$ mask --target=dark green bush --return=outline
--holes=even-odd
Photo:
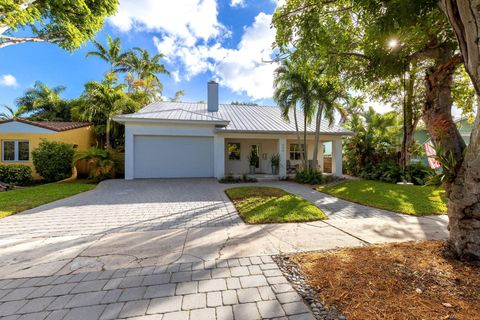
[[[23,165],[11,164],[13,165],[0,165],[0,181],[8,184],[17,185],[26,185],[31,184],[33,180],[32,175],[32,170],[29,166]]]
[[[32,151],[33,162],[36,172],[48,182],[59,181],[70,177],[72,173],[73,159],[75,152],[73,145],[61,142],[43,140],[36,149]]]
[[[322,172],[315,169],[309,169],[305,170],[302,170],[297,172],[295,177],[295,181],[302,183],[311,184],[321,184],[323,181],[323,176]]]
[[[435,175],[435,171],[432,169],[426,166],[423,163],[419,162],[418,163],[412,164],[408,166],[407,167],[405,171],[405,176],[406,180],[411,182],[417,185],[424,185]]]

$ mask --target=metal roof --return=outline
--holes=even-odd
[[[146,106],[136,113],[132,114],[118,116],[114,118],[117,121],[123,122],[136,119],[143,120],[186,121],[203,122],[218,122],[222,127],[218,129],[219,131],[238,132],[290,133],[296,133],[293,111],[289,114],[289,121],[284,120],[282,116],[281,111],[278,107],[245,105],[220,104],[218,112],[208,112],[206,103],[164,102],[155,102]],[[321,125],[321,133],[333,134],[350,135],[351,132],[337,125],[328,126],[328,121],[323,119]],[[299,126],[299,130],[303,131],[303,113],[298,109],[297,114]],[[315,123],[311,123],[307,128],[307,132],[311,133],[315,133]]]

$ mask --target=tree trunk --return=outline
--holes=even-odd
[[[319,104],[316,117],[315,139],[315,142],[313,152],[313,165],[316,170],[318,166],[318,149],[320,137],[321,121],[323,110],[323,105]]]
[[[299,149],[301,145],[301,140],[299,128],[298,123],[297,115],[296,111],[296,107],[294,107],[294,118],[296,130],[297,140],[298,145]],[[303,161],[303,153],[300,153],[302,158],[301,160]]]
[[[477,107],[476,117],[468,146],[464,158],[459,164],[459,169],[455,177],[448,187],[447,194],[449,201],[448,205],[449,225],[450,234],[449,239],[449,245],[452,252],[462,259],[480,261],[480,255],[480,103]],[[467,73],[471,78],[477,97],[480,97],[480,49],[478,41],[480,34],[480,0],[441,0],[440,5],[450,21],[457,38]]]
[[[407,165],[410,163],[411,153],[412,148],[415,142],[414,135],[419,120],[419,116],[416,113],[414,109],[415,85],[415,71],[411,71],[406,86],[406,95],[403,109],[405,120],[404,127],[404,136],[402,140],[402,147],[401,154],[400,163],[403,167],[403,164]]]
[[[451,93],[451,86],[453,78],[453,74],[456,68],[461,61],[461,57],[457,55],[448,58],[439,60],[434,67],[430,68],[426,76],[426,99],[424,109],[423,119],[431,136],[436,145],[440,145],[444,152],[450,152],[454,155],[455,159],[462,159],[465,146],[464,141],[453,119],[451,110],[453,103],[453,99]]]
[[[304,170],[308,170],[309,169],[308,162],[307,142],[307,116],[304,111],[304,144],[303,148],[304,160]]]
[[[111,121],[110,117],[107,118],[106,127],[106,137],[105,144],[107,149],[109,149],[111,148],[110,137],[110,133]]]

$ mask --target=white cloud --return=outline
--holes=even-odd
[[[243,0],[231,0],[230,5],[232,7],[243,7],[245,6],[245,2],[247,1]]]
[[[147,0],[123,0],[120,4],[117,14],[109,19],[110,23],[122,31],[125,32],[132,30],[143,30],[160,32],[168,36],[183,42],[188,46],[193,46],[200,39],[204,41],[221,36],[226,30],[224,26],[218,22],[217,17],[218,13],[216,0],[179,0],[171,1]]]
[[[270,28],[272,16],[262,12],[257,15],[253,24],[245,28],[240,42],[236,48],[225,48],[222,41],[230,35],[230,31],[218,20],[217,0],[179,0],[171,1],[147,0],[122,0],[117,14],[109,19],[110,23],[122,31],[127,32],[133,30],[143,30],[159,33],[153,37],[153,41],[159,52],[163,53],[168,61],[174,68],[172,75],[175,81],[188,80],[201,73],[210,72],[223,85],[238,93],[244,93],[255,99],[270,98],[272,94],[273,72],[276,65],[262,62],[262,58],[267,60],[271,58],[272,51],[271,47],[276,31]],[[230,0],[231,6],[241,6],[245,4],[245,0]]]
[[[16,78],[13,75],[9,74],[5,74],[1,76],[0,77],[0,84],[1,86],[14,87],[18,87],[19,85],[17,82]]]
[[[272,15],[261,13],[256,16],[254,23],[250,26],[246,28],[237,49],[233,50],[229,50],[225,58],[217,64],[215,72],[220,79],[221,83],[238,93],[244,92],[248,95],[255,99],[259,99],[272,97],[273,91],[273,85],[274,71],[277,66],[275,63],[269,63],[263,62],[270,60],[273,52],[271,46],[275,36],[275,30],[270,27]]]
[[[273,91],[273,74],[277,64],[266,63],[262,60],[270,60],[272,53],[271,47],[276,31],[270,27],[272,16],[262,12],[257,15],[253,24],[245,28],[241,40],[236,49],[225,48],[218,42],[211,44],[190,45],[180,41],[172,35],[166,35],[161,39],[154,37],[154,42],[158,50],[164,54],[171,63],[178,63],[183,67],[179,77],[187,80],[196,75],[209,71],[219,80],[221,84],[226,86],[236,93],[244,93],[255,99],[271,98]]]

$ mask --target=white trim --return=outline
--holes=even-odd
[[[229,121],[218,120],[193,120],[171,119],[152,119],[136,117],[130,117],[126,118],[126,117],[117,116],[112,118],[114,121],[125,124],[129,122],[146,123],[156,123],[160,124],[164,123],[177,124],[198,124],[200,125],[205,124],[227,126],[229,123]]]
[[[2,158],[2,162],[13,163],[22,163],[29,162],[31,161],[30,150],[30,142],[29,140],[25,140],[5,139],[6,140],[2,140],[1,146]],[[14,144],[14,160],[6,160],[5,157],[5,148],[4,146],[5,142],[13,142]],[[19,160],[19,144],[20,142],[24,142],[28,143],[28,160]]]

